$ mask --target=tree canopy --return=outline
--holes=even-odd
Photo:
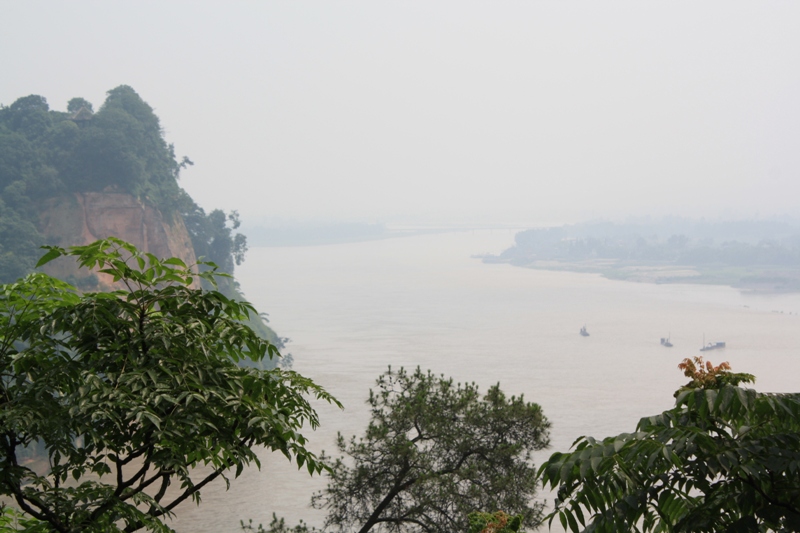
[[[158,117],[131,87],[123,85],[109,91],[106,101],[95,114],[91,103],[82,98],[70,99],[67,112],[51,111],[45,97],[35,95],[20,98],[8,107],[0,109],[0,138],[7,148],[0,152],[0,189],[16,181],[22,182],[26,196],[37,198],[65,191],[101,191],[111,188],[149,201],[165,213],[177,207],[180,189],[176,180],[181,167],[175,157],[173,147],[165,141]]]
[[[126,288],[110,293],[77,293],[73,287],[39,272],[0,289],[0,495],[11,497],[20,510],[37,521],[36,530],[62,532],[171,531],[161,520],[188,498],[199,502],[201,489],[214,479],[238,476],[247,465],[260,463],[255,448],[261,446],[280,452],[313,474],[324,470],[321,461],[307,449],[302,427],[314,428],[319,422],[307,396],[339,403],[317,385],[294,372],[241,367],[237,361],[279,357],[278,349],[241,322],[255,310],[247,303],[230,299],[216,290],[204,291],[188,288],[196,275],[213,282],[215,271],[197,274],[179,259],[160,260],[114,238],[71,249],[50,247],[40,264],[61,256],[74,257],[81,265],[111,276]],[[44,453],[38,457],[27,453],[33,447]]]
[[[337,531],[357,531],[364,533],[373,529],[392,532],[430,531],[462,533],[469,528],[468,514],[476,510],[503,509],[533,527],[541,523],[542,505],[532,501],[537,489],[536,470],[530,459],[532,452],[548,446],[550,425],[538,404],[525,402],[523,397],[506,397],[497,384],[481,395],[476,384],[460,384],[417,368],[414,372],[390,369],[377,379],[377,390],[370,392],[368,403],[373,414],[364,436],[347,440],[340,434],[336,446],[343,455],[333,463],[327,488],[313,497],[313,507],[328,510],[325,526]]]
[[[570,453],[556,453],[539,469],[544,484],[558,489],[558,499],[549,521],[558,517],[564,528],[576,532],[731,532],[800,531],[800,394],[767,394],[740,387],[740,383],[752,381],[753,375],[732,373],[727,363],[715,367],[701,358],[682,362],[681,368],[691,381],[676,393],[675,407],[658,415],[642,418],[633,433],[625,433],[599,441],[589,437],[579,437]]]

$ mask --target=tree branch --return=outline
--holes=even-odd
[[[405,463],[398,475],[393,487],[389,492],[373,511],[365,523],[361,528],[358,533],[367,533],[379,520],[380,516],[388,505],[392,502],[396,496],[414,484],[419,478],[414,477],[402,483],[403,478],[408,474],[411,469],[406,457]]]
[[[48,523],[54,528],[61,533],[67,533],[68,529],[54,513],[44,504],[36,498],[26,497],[23,493],[20,486],[15,481],[8,483],[8,486],[14,496],[15,500],[22,510],[37,519]],[[19,444],[14,434],[10,433],[6,433],[5,452],[13,470],[22,469],[18,462],[16,454],[16,446]],[[28,502],[37,507],[39,511],[35,510]]]

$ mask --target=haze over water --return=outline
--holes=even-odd
[[[493,230],[429,235],[341,245],[252,249],[237,275],[248,298],[260,309],[269,309],[273,328],[292,339],[287,351],[293,353],[296,370],[324,386],[346,405],[344,412],[321,405],[322,427],[309,435],[313,449],[333,451],[336,432],[360,436],[369,420],[365,400],[376,377],[388,367],[420,367],[463,381],[476,381],[483,391],[498,381],[507,394],[522,394],[541,405],[552,424],[552,448],[538,455],[537,464],[554,451],[565,451],[580,434],[602,437],[633,430],[638,419],[672,407],[672,393],[687,380],[676,368],[681,359],[698,355],[703,339],[728,342],[725,350],[704,353],[712,362],[730,361],[734,370],[756,374],[758,391],[783,392],[800,390],[800,294],[756,295],[721,286],[643,284],[608,280],[593,274],[541,271],[481,262],[471,255],[500,252],[512,243],[514,232]],[[325,514],[307,507],[312,492],[325,486],[323,481],[293,467],[279,454],[264,454],[264,471],[247,470],[227,494],[220,483],[203,492],[203,506],[182,506],[175,525],[180,533],[236,531],[240,517],[267,524],[273,510],[293,524],[300,518],[319,526]],[[658,339],[670,334],[674,348],[662,348]],[[586,339],[577,333],[584,323],[592,335]]]

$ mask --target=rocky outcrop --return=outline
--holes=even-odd
[[[96,193],[75,193],[52,198],[43,204],[40,219],[40,230],[45,236],[48,244],[64,247],[85,245],[101,239],[113,236],[131,243],[139,249],[161,258],[178,257],[188,265],[195,265],[196,259],[190,237],[180,216],[164,217],[159,211],[128,194],[109,192]],[[56,277],[69,281],[86,290],[106,290],[114,287],[110,276],[100,273],[89,273],[79,270],[73,261],[61,259],[45,265],[44,271]]]

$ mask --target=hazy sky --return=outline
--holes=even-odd
[[[353,2],[61,1],[0,1],[0,104],[30,94],[44,95],[53,109],[65,109],[69,98],[83,96],[99,107],[107,90],[124,83],[133,87],[156,111],[179,156],[188,155],[197,164],[184,173],[181,183],[204,208],[238,209],[247,222],[257,218],[527,224],[630,215],[763,216],[800,213],[800,2],[666,1],[659,2],[485,1]]]

